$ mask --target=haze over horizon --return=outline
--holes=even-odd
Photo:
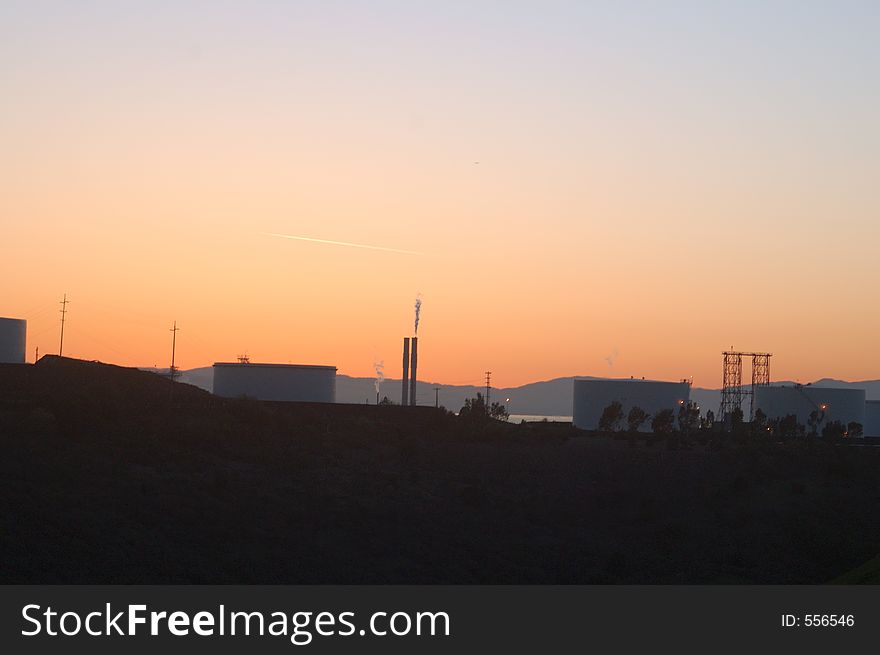
[[[414,298],[423,294],[418,377],[448,384],[478,384],[487,369],[498,388],[573,375],[694,380],[696,387],[720,387],[722,349],[773,351],[772,379],[880,379],[880,308],[869,292],[876,280],[880,176],[880,4],[864,2],[675,3],[444,3],[431,7],[403,2],[262,2],[6,2],[0,5],[0,163],[2,315],[29,319],[28,356],[58,352],[58,300],[70,295],[64,354],[132,366],[168,366],[173,319],[179,324],[177,364],[190,369],[247,354],[255,361],[331,364],[350,376],[371,377],[379,360],[389,378],[400,376],[401,338],[412,333]],[[321,242],[368,245],[382,251]]]

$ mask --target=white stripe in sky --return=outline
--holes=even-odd
[[[423,255],[423,253],[414,251],[390,248],[385,247],[329,240],[274,233],[260,232],[264,235],[281,238],[333,245],[350,247],[390,252],[412,255]]]

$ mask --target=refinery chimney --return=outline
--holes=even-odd
[[[409,366],[410,352],[409,353],[410,344],[410,340],[408,337],[404,337],[403,344],[403,360],[402,383],[402,390],[401,405],[406,406],[408,403]]]
[[[416,404],[417,367],[418,338],[414,336],[412,340],[411,362],[410,371],[411,380],[410,387],[410,405],[415,406]]]

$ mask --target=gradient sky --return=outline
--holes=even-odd
[[[372,376],[374,360],[384,360],[386,376],[400,376],[400,337],[411,333],[415,293],[423,294],[419,377],[445,383],[478,383],[487,369],[500,387],[566,375],[693,377],[698,386],[720,386],[722,348],[771,350],[774,379],[880,378],[880,307],[876,295],[880,212],[880,5],[876,2],[228,2],[4,2],[0,5],[0,315],[29,318],[29,355],[58,351],[58,302],[65,291],[71,300],[64,354],[128,365],[169,365],[172,319],[179,323],[178,364],[188,369],[248,353],[253,360],[337,365],[343,374]],[[424,252],[419,256],[281,239],[264,231]]]

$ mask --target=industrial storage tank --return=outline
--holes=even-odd
[[[823,426],[838,420],[845,426],[852,422],[857,422],[865,426],[866,393],[864,389],[842,388],[832,388],[797,385],[785,385],[783,386],[761,386],[756,389],[755,404],[756,409],[761,409],[768,419],[784,418],[789,415],[796,415],[798,423],[807,426],[812,412],[817,412],[822,419],[818,429],[820,433]]]
[[[0,363],[16,363],[21,364],[26,362],[26,341],[27,321],[22,319],[6,318],[0,318]]]
[[[336,398],[336,366],[246,363],[219,363],[213,364],[213,394],[225,397],[246,397],[258,400],[273,401],[288,401],[334,403]]]
[[[880,400],[866,401],[865,410],[864,437],[880,437]]]
[[[573,389],[573,425],[578,428],[592,430],[598,429],[599,421],[605,408],[615,401],[622,403],[624,419],[632,407],[639,407],[652,417],[662,410],[671,409],[677,415],[679,407],[689,401],[690,385],[686,382],[671,382],[631,379],[616,380],[608,379],[575,379]],[[640,431],[650,431],[650,419],[640,427]]]

